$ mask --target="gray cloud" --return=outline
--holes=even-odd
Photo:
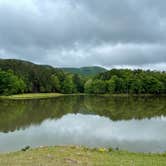
[[[39,63],[45,63],[57,66],[76,66],[99,65],[109,67],[121,67],[126,66],[130,67],[153,68],[157,68],[161,70],[166,70],[166,35],[165,31],[166,27],[166,2],[161,0],[158,1],[154,0],[123,0],[109,0],[105,1],[97,0],[44,0],[0,0],[0,58],[17,58],[29,60]]]

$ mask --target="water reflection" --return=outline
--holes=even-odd
[[[121,149],[133,151],[153,152],[162,151],[166,150],[166,118],[163,117],[157,118],[139,120],[119,121],[113,121],[108,118],[95,115],[72,114],[68,114],[57,120],[46,120],[39,125],[32,125],[25,129],[21,129],[14,132],[10,132],[6,134],[0,133],[0,145],[1,151],[5,151],[18,150],[25,146],[25,145],[29,145],[34,147],[44,145],[62,145],[67,144],[83,145],[93,147],[118,147]]]
[[[54,99],[42,100],[7,101],[0,101],[0,152],[18,150],[27,145],[34,147],[42,145],[60,145],[69,144],[84,145],[94,147],[118,147],[121,149],[132,151],[153,152],[161,152],[166,150],[166,111],[165,98],[155,98],[151,97],[145,98],[117,98],[90,96],[80,96],[74,97],[62,97]]]

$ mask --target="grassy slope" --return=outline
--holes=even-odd
[[[166,164],[166,154],[149,154],[137,153],[133,153],[118,151],[103,151],[103,149],[92,150],[82,147],[75,147],[69,146],[67,147],[44,147],[25,151],[25,152],[22,151],[13,153],[3,154],[0,155],[0,165],[7,166],[30,166],[64,166],[68,166],[68,165],[72,166],[76,165],[85,166],[96,166],[94,165],[103,166],[120,166],[118,165],[127,166],[165,166]]]
[[[45,98],[49,98],[61,96],[64,94],[56,93],[30,93],[28,94],[22,94],[7,96],[0,96],[0,99],[38,99]]]

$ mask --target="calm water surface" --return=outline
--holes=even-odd
[[[111,147],[115,148],[118,147],[123,150],[142,152],[162,152],[166,151],[166,106],[165,97],[112,97],[86,96],[70,96],[66,97],[61,97],[53,99],[32,100],[12,101],[0,100],[0,152],[17,151],[28,145],[34,147],[52,145],[83,145],[91,147]]]

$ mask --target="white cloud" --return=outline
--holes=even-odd
[[[108,67],[117,66],[137,66],[139,67],[160,65],[156,68],[161,68],[165,71],[166,55],[166,36],[165,32],[166,24],[166,1],[144,0],[136,1],[138,0],[123,0],[125,1],[115,0],[104,1],[98,0],[82,0],[78,1],[74,0],[45,0],[41,1],[37,0],[0,0],[0,58],[17,58],[29,60],[34,62],[51,64],[55,66],[76,66],[99,65]]]

